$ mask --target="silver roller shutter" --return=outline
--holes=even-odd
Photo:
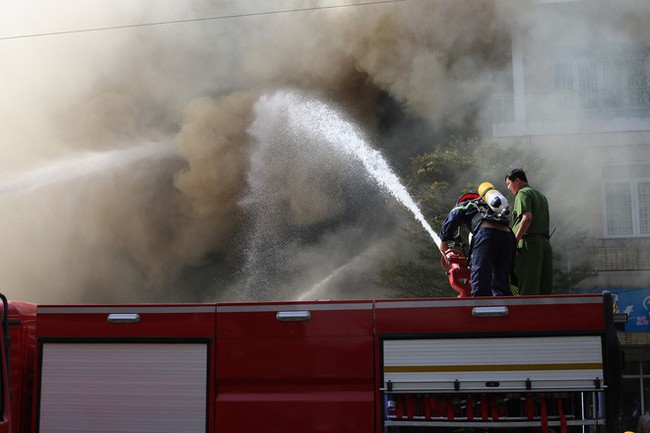
[[[454,386],[454,381],[459,380],[461,389],[476,390],[526,390],[526,379],[531,381],[532,390],[575,389],[594,389],[597,383],[603,380],[602,342],[599,336],[557,336],[559,337],[438,339],[392,340],[384,341],[383,363],[384,367],[384,387],[390,381],[393,389],[451,390]],[[496,389],[485,383],[490,382]]]
[[[138,344],[104,343],[100,344],[76,343],[72,344],[47,343],[43,345],[40,396],[39,431],[43,433],[103,432],[120,433],[134,432],[171,433],[205,433],[206,425],[208,344]]]

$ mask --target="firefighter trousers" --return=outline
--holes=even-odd
[[[472,296],[491,296],[512,295],[510,287],[510,274],[515,247],[515,239],[513,234],[510,230],[506,231],[492,228],[481,228],[473,237],[472,242],[470,283]]]

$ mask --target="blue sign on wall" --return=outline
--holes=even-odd
[[[610,288],[606,290],[611,292],[616,310],[618,313],[627,313],[628,319],[625,325],[625,332],[650,332],[650,288]]]

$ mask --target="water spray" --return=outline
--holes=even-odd
[[[269,214],[277,210],[265,204],[276,192],[265,190],[269,174],[265,172],[269,158],[275,158],[288,148],[290,152],[336,159],[341,156],[342,161],[350,161],[361,166],[361,170],[350,167],[361,174],[408,209],[440,249],[442,241],[429,224],[413,199],[378,150],[372,148],[363,134],[355,125],[344,118],[336,107],[297,91],[282,90],[261,97],[255,105],[255,119],[248,132],[256,139],[257,145],[253,151],[249,176],[250,194],[241,202],[253,206],[261,206],[264,210],[259,212],[261,220],[255,223],[259,228],[253,231],[250,239],[247,275],[250,279],[248,286],[257,293],[261,284],[252,276],[266,265],[265,249],[268,242]],[[361,253],[343,264],[339,264],[331,273],[299,294],[299,299],[319,297],[334,278],[353,266],[366,253]],[[272,140],[279,134],[284,138],[280,141]],[[277,200],[285,200],[280,193]],[[278,221],[278,215],[271,221]],[[283,146],[279,150],[273,146]]]
[[[387,191],[410,211],[430,236],[439,250],[441,246],[441,240],[431,227],[413,199],[378,150],[372,148],[353,124],[343,119],[335,109],[322,101],[308,98],[298,92],[290,91],[279,91],[271,95],[263,96],[257,104],[279,107],[287,112],[287,118],[289,122],[301,122],[301,125],[290,125],[299,129],[304,123],[309,125],[310,133],[322,139],[332,147],[352,157],[361,162],[367,172],[383,190]]]
[[[67,182],[113,169],[119,169],[141,160],[154,157],[164,157],[173,153],[174,146],[170,143],[147,142],[141,145],[117,150],[101,152],[89,152],[83,155],[57,161],[46,166],[16,175],[0,183],[0,196],[11,194],[31,192],[55,184]]]

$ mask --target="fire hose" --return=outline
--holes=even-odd
[[[450,249],[441,254],[441,266],[446,272],[449,278],[449,282],[452,288],[458,293],[457,297],[468,297],[471,295],[470,280],[470,270],[468,267],[468,260],[460,250],[454,249]]]

